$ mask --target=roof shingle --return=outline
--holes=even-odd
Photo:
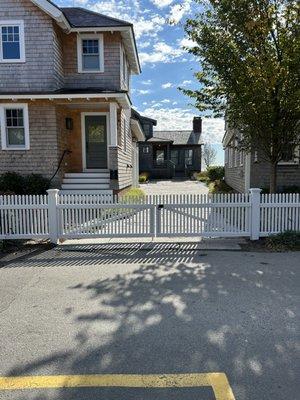
[[[153,135],[153,137],[157,139],[161,139],[164,141],[169,140],[167,141],[172,141],[174,145],[184,145],[188,144],[193,145],[198,145],[202,144],[201,139],[201,133],[196,133],[192,131],[155,131]]]
[[[113,27],[128,26],[132,26],[132,24],[126,21],[124,21],[114,18],[98,13],[78,7],[62,7],[61,10],[67,19],[71,26],[75,28],[94,27]]]

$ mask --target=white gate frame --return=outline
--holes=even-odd
[[[59,218],[59,211],[61,207],[58,203],[59,197],[59,189],[51,189],[47,191],[49,196],[49,202],[48,200],[49,208],[49,234],[51,242],[57,244],[59,240],[69,235],[62,235],[61,228],[61,224]],[[250,233],[250,240],[258,240],[260,236],[260,199],[261,189],[255,188],[250,190],[250,219],[249,223]],[[167,236],[165,235],[160,235],[161,230],[159,225],[161,221],[159,217],[160,209],[164,205],[159,204],[155,206],[156,208],[156,212],[151,213],[151,219],[150,223],[151,227],[151,232],[153,233],[153,237],[160,236]],[[223,236],[232,236],[230,235],[226,235],[226,231]],[[126,237],[126,234],[122,235],[122,236]]]
[[[77,195],[61,195],[58,189],[50,189],[47,196],[31,196],[14,195],[0,196],[0,239],[50,238],[51,242],[57,244],[59,240],[64,238],[101,237],[133,237],[200,236],[217,236],[224,237],[241,236],[248,237],[252,240],[289,230],[300,231],[300,194],[279,194],[261,195],[261,189],[250,189],[250,195],[231,194],[187,196],[151,196],[140,199],[129,199],[110,196],[106,197],[81,194]],[[202,208],[209,210],[209,219],[205,212],[199,214],[197,210]],[[101,218],[102,209],[112,211]],[[198,222],[203,220],[207,227],[202,228]],[[97,211],[96,218],[93,222],[93,210]],[[165,215],[162,211],[163,207],[168,210]],[[109,222],[114,222],[112,227]],[[97,216],[99,210],[100,217]]]

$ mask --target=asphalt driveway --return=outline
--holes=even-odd
[[[140,250],[140,244],[64,246],[2,265],[0,271],[0,376],[64,375],[85,374],[147,374],[210,373],[221,372],[226,374],[236,400],[288,399],[295,400],[299,398],[299,384],[300,368],[299,315],[300,305],[299,284],[300,253],[273,254],[265,253],[198,251],[195,244],[158,244],[151,250]],[[214,400],[214,395],[210,387],[202,388],[138,389],[83,388],[37,389],[0,391],[0,399],[30,400],[133,399]]]
[[[155,195],[176,194],[180,195],[187,194],[207,194],[208,190],[207,186],[200,182],[196,181],[187,180],[179,179],[178,180],[174,179],[175,180],[164,180],[150,181],[148,184],[144,184],[140,186],[147,195]]]

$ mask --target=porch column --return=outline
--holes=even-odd
[[[110,117],[110,146],[116,146],[118,145],[117,130],[117,111],[118,107],[117,103],[113,102],[111,102],[109,106],[110,114],[109,119]]]

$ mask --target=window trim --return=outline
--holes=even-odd
[[[0,20],[0,64],[5,63],[24,63],[26,62],[25,51],[25,44],[24,25],[24,21],[22,20]],[[12,26],[18,26],[19,28],[19,32],[20,54],[20,58],[18,59],[3,59],[3,55],[2,36],[2,27],[10,27]]]
[[[121,43],[120,50],[120,67],[121,85],[126,89],[130,88],[129,87],[129,67],[128,65],[126,52],[124,48]],[[124,62],[125,60],[125,64]]]
[[[170,154],[170,161],[172,161],[176,167],[177,166],[179,165],[179,149],[171,149]],[[174,157],[172,157],[172,153],[175,153],[176,151],[176,164],[173,160]]]
[[[88,73],[92,74],[97,73],[103,73],[104,71],[104,47],[103,34],[96,34],[90,33],[92,34],[78,34],[77,37],[77,51],[78,69],[78,73]],[[82,46],[82,41],[85,40],[94,40],[96,39],[100,40],[99,41],[99,66],[100,66],[99,70],[84,70],[83,68],[82,55],[83,57]]]
[[[193,166],[194,162],[194,153],[193,149],[185,149],[184,156],[184,162],[187,167],[189,167]],[[188,152],[191,152],[191,158],[190,156],[186,157],[186,153]],[[191,163],[189,164],[187,164],[187,159],[191,160]]]
[[[279,166],[290,165],[299,165],[300,159],[300,146],[298,145],[299,146],[295,146],[293,158],[293,160],[287,161],[280,160],[278,163]]]
[[[15,104],[9,103],[5,104],[0,104],[0,115],[1,137],[1,149],[11,151],[22,151],[29,150],[30,148],[29,118],[28,107],[28,103],[17,103]],[[6,119],[5,110],[8,109],[23,109],[24,128],[25,140],[25,144],[23,147],[19,146],[10,146],[7,140],[6,123]]]

